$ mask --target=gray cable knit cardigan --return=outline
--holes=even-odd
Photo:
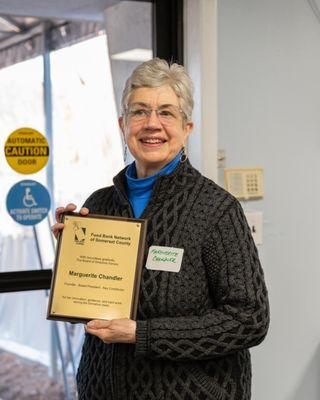
[[[161,176],[156,181],[151,198],[141,218],[148,219],[146,258],[149,246],[156,245],[184,248],[181,270],[177,273],[143,269],[138,314],[136,344],[105,344],[94,336],[86,334],[77,376],[79,400],[124,400],[128,399],[153,400],[248,400],[251,396],[251,363],[248,348],[259,344],[266,335],[269,322],[269,311],[266,287],[256,248],[253,241],[241,207],[235,198],[194,169],[188,161],[179,164],[172,174]],[[93,213],[134,217],[126,195],[126,181],[123,169],[114,179],[114,186],[98,190],[90,196],[85,205]]]

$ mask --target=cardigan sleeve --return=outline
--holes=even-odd
[[[213,298],[214,308],[208,310],[202,315],[193,315],[181,317],[156,318],[142,321],[137,321],[136,342],[135,350],[136,356],[146,356],[152,358],[161,358],[173,360],[202,360],[222,356],[257,345],[263,340],[267,332],[269,324],[269,308],[264,276],[259,260],[256,248],[240,204],[236,200],[215,225],[209,228],[210,234],[203,247],[203,261],[205,265],[211,293]]]

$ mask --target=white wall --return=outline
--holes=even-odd
[[[259,248],[269,290],[271,306],[271,327],[266,341],[259,347],[253,350],[253,400],[320,400],[320,255],[319,251],[320,201],[319,175],[320,171],[320,24],[312,12],[307,0],[220,0],[218,4],[218,140],[219,148],[226,150],[227,166],[263,166],[265,173],[265,197],[262,201],[244,204],[245,210],[262,210],[264,214],[264,244]]]
[[[201,171],[206,176],[214,180],[217,178],[217,6],[218,0],[184,0],[184,61],[186,68],[194,83],[194,96],[195,104],[193,112],[194,129],[188,140],[188,155],[193,165]]]

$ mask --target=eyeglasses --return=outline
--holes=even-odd
[[[184,115],[183,111],[176,106],[171,104],[167,104],[159,106],[158,108],[154,110],[146,104],[142,103],[135,103],[130,105],[126,111],[132,122],[139,123],[143,123],[150,118],[153,111],[155,111],[158,119],[164,125],[172,125],[176,123],[179,119],[182,113]]]

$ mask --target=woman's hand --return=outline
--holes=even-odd
[[[130,319],[114,319],[112,320],[93,320],[89,322],[85,325],[85,329],[87,333],[94,335],[101,339],[103,342],[108,344],[113,343],[136,343],[136,322]]]
[[[75,211],[77,207],[75,204],[71,203],[64,207],[60,207],[56,209],[55,214],[56,223],[51,228],[55,238],[57,238],[60,231],[64,228],[64,224],[60,222],[60,217],[62,213],[66,212]],[[89,213],[89,209],[84,207],[80,209],[79,213],[83,215],[87,215]]]

